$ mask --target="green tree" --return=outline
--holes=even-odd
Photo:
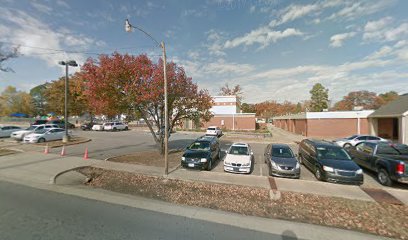
[[[394,91],[388,91],[390,92],[383,93],[378,95],[378,100],[380,105],[383,105],[396,99],[399,97],[398,93]]]
[[[44,83],[46,84],[42,84],[35,87],[30,90],[30,94],[32,98],[33,108],[33,113],[36,115],[45,115],[46,113],[46,105],[47,103],[45,93],[46,88],[48,83]]]
[[[241,105],[241,109],[243,113],[255,113],[256,111],[255,106],[254,104],[242,103]]]
[[[316,112],[320,112],[328,108],[328,89],[325,88],[322,84],[318,83],[316,83],[313,87],[310,92],[311,96],[311,110]]]
[[[16,87],[11,86],[7,86],[5,90],[1,93],[0,98],[0,114],[1,116],[5,116],[9,115],[13,113],[24,113],[30,115],[32,114],[32,108],[31,97],[28,93],[20,91],[17,91]]]

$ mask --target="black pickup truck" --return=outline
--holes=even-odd
[[[347,149],[353,160],[362,167],[376,172],[378,180],[382,185],[391,186],[394,181],[397,182],[408,183],[408,145],[398,144],[365,142],[361,142],[354,147]]]

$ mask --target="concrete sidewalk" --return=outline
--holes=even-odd
[[[62,156],[54,154],[46,154],[35,152],[24,152],[0,157],[0,177],[7,179],[12,179],[31,183],[42,184],[55,183],[55,179],[60,175],[72,169],[87,166],[99,167],[105,169],[130,172],[147,175],[159,176],[163,176],[163,168],[150,166],[121,163],[90,159],[84,159],[80,157]],[[313,194],[325,196],[338,197],[368,201],[374,201],[371,197],[358,186],[353,186],[311,181],[307,181],[295,179],[273,178],[278,191],[288,191]],[[238,185],[271,189],[268,177],[247,175],[243,175],[201,171],[177,169],[168,174],[169,178],[195,181]],[[387,192],[408,206],[408,191],[399,189],[386,188]]]

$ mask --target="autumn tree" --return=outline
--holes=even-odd
[[[145,55],[134,56],[126,54],[122,55],[118,53],[110,55],[102,55],[97,59],[89,58],[82,68],[80,75],[85,85],[85,94],[96,114],[116,115],[127,112],[130,109],[138,112],[145,121],[154,139],[163,154],[163,145],[164,135],[156,135],[155,130],[160,130],[164,125],[164,90],[163,63],[160,59],[156,65]],[[193,83],[191,78],[187,76],[183,68],[174,63],[167,63],[167,70],[168,92],[168,106],[169,126],[171,130],[183,119],[200,119],[207,122],[212,116],[209,110],[212,104],[212,99],[207,90],[199,90],[197,85]]]
[[[230,96],[234,95],[237,96],[237,99],[240,103],[241,102],[243,98],[242,96],[243,92],[242,91],[242,87],[239,85],[235,85],[234,87],[230,88],[228,83],[225,84],[225,85],[220,88],[220,90],[219,94],[222,96]]]
[[[69,77],[68,106],[69,115],[81,115],[88,111],[88,102],[86,96],[83,94],[84,90],[84,86],[81,79],[78,74],[74,74]],[[59,115],[63,115],[65,108],[65,77],[61,77],[60,79],[53,81],[46,86],[43,93],[45,98],[46,103],[46,112],[54,112]]]
[[[311,96],[311,111],[320,112],[328,108],[328,89],[325,88],[322,84],[318,83],[314,85],[310,92]]]
[[[0,44],[0,71],[6,72],[10,72],[14,71],[12,69],[8,67],[4,67],[3,64],[6,61],[12,58],[16,58],[18,55],[18,49],[17,47],[10,50],[4,49],[1,43]]]
[[[286,101],[282,103],[278,103],[278,102],[274,100],[272,101],[266,101],[261,103],[255,104],[256,115],[262,117],[269,118],[277,116],[279,116],[287,114],[296,113],[296,107],[297,105],[292,103],[288,101]]]
[[[5,116],[9,115],[13,113],[23,113],[28,115],[32,114],[32,109],[33,111],[31,100],[32,102],[31,96],[27,93],[22,91],[18,91],[15,87],[11,86],[7,86],[0,96],[0,114],[1,116]]]
[[[378,99],[379,105],[384,105],[392,101],[393,101],[399,97],[398,93],[394,91],[388,91],[390,92],[383,93],[378,95]]]

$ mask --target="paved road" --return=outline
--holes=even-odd
[[[293,232],[287,231],[288,236],[282,238],[282,236],[215,223],[178,216],[96,201],[63,194],[40,190],[9,183],[0,182],[0,239],[4,240],[25,239],[40,239],[44,240],[65,239],[99,239],[208,239],[297,239]]]

